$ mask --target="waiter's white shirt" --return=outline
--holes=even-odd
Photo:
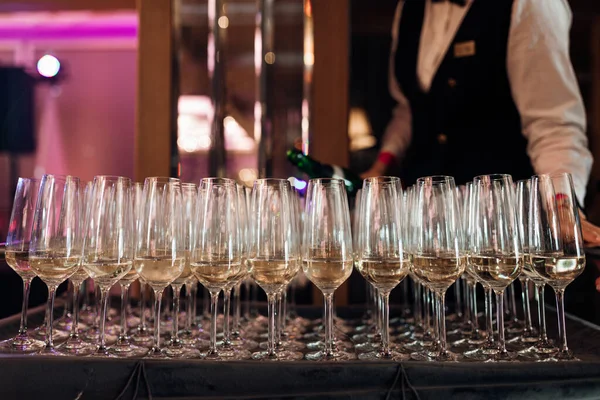
[[[512,94],[521,117],[523,133],[528,142],[527,151],[536,174],[563,172],[571,173],[578,200],[583,204],[593,159],[588,147],[585,110],[569,54],[569,33],[573,16],[566,0],[514,0],[507,52],[507,68]],[[447,1],[437,2],[426,0],[425,13],[418,57],[417,74],[422,90],[429,91],[434,77],[452,41],[473,1],[494,1],[490,0],[469,0],[464,7]],[[392,48],[390,60],[390,91],[398,103],[384,135],[381,151],[401,158],[410,144],[412,134],[410,105],[396,81],[394,65],[398,28],[404,1],[400,0],[396,10],[392,33]]]

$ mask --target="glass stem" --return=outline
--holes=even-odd
[[[233,297],[234,308],[233,319],[233,330],[232,334],[235,338],[239,338],[240,334],[240,329],[241,307],[241,282],[236,284],[234,288]]]
[[[471,321],[472,319],[471,314],[472,306],[472,302],[471,287],[465,281],[464,288],[464,303],[465,301],[464,310],[464,323],[467,325],[471,325]],[[462,281],[462,278],[459,279]]]
[[[512,320],[513,322],[517,322],[519,321],[517,312],[516,299],[515,288],[514,283],[508,286],[509,293],[510,298],[509,296],[510,311],[512,315]]]
[[[325,343],[325,356],[328,358],[333,356],[333,347],[334,343],[333,334],[333,293],[324,293],[325,307],[325,332],[326,336]]]
[[[105,336],[105,328],[106,318],[108,303],[108,292],[110,288],[105,289],[107,290],[103,290],[99,289],[101,299],[100,302],[101,307],[100,318],[100,342],[98,350],[99,353],[105,353],[107,349],[106,345]]]
[[[436,292],[437,298],[437,303],[438,325],[439,337],[438,337],[440,348],[439,347],[440,354],[444,355],[447,351],[446,335],[445,314],[445,292]]]
[[[414,299],[415,313],[414,311],[415,325],[419,328],[423,328],[422,304],[421,297],[422,287],[419,283],[415,283],[415,289],[413,293]]]
[[[256,284],[252,284],[251,303],[251,307],[250,314],[257,317],[259,316],[259,313],[257,309],[258,296],[258,292]]]
[[[423,296],[424,312],[424,330],[425,334],[427,337],[431,337],[431,325],[429,307],[429,289],[425,287],[423,287],[423,291],[422,292]]]
[[[154,343],[153,350],[155,353],[160,352],[160,336],[161,314],[161,304],[162,300],[163,290],[154,290],[154,294],[155,298],[154,304]]]
[[[146,294],[146,285],[140,281],[140,317],[141,321],[140,322],[141,330],[144,331],[147,329],[146,320],[146,301],[147,303]]]
[[[281,295],[282,297],[281,301],[282,305],[281,306],[282,310],[281,317],[281,334],[284,335],[286,334],[285,328],[286,328],[288,310],[287,303],[287,287],[282,291]]]
[[[120,320],[121,318],[120,334],[119,341],[127,340],[127,307],[129,299],[128,292],[129,285],[121,284],[121,313]]]
[[[559,353],[568,353],[569,351],[567,343],[566,326],[564,306],[564,296],[565,290],[561,288],[562,289],[555,289],[556,297],[557,312],[558,316],[558,321],[560,340],[560,344]]]
[[[282,316],[282,308],[283,310],[282,302],[283,304],[282,297],[282,292],[278,292],[276,298],[276,331],[275,329],[276,334],[275,343],[276,348],[281,346],[282,320],[281,322]]]
[[[504,354],[506,351],[505,344],[504,321],[504,291],[496,291],[497,322],[498,330],[499,352]]]
[[[224,307],[223,330],[223,346],[231,346],[230,333],[230,318],[231,294],[232,288],[224,288]]]
[[[172,285],[173,293],[173,319],[171,341],[171,345],[176,345],[180,344],[179,342],[179,338],[178,334],[179,330],[179,322],[180,300],[180,296],[182,285]]]
[[[494,336],[493,320],[492,297],[492,290],[488,287],[484,287],[485,299],[486,326],[487,334],[487,347],[494,346],[495,341]]]
[[[77,283],[73,281],[73,303],[72,307],[73,311],[72,318],[71,335],[70,333],[71,338],[78,338],[78,332],[79,310],[79,302],[81,282]]]
[[[190,289],[191,297],[191,302],[190,323],[190,328],[189,326],[190,332],[192,329],[192,325],[193,327],[196,323],[197,313],[197,299],[198,283],[194,281],[191,285]]]
[[[380,292],[381,302],[382,325],[381,334],[382,345],[381,350],[383,357],[389,358],[391,356],[389,340],[389,292]]]
[[[267,297],[268,297],[268,333],[267,350],[269,358],[276,358],[275,347],[275,331],[276,327],[275,318],[275,313],[277,293],[269,293]]]
[[[210,297],[211,301],[210,306],[211,324],[210,339],[210,347],[209,354],[216,355],[217,353],[216,341],[217,333],[218,302],[219,291],[215,291],[210,293]]]
[[[190,283],[185,285],[186,293],[186,316],[185,325],[184,329],[187,334],[191,333],[192,317],[192,296],[191,294],[192,292]]]
[[[544,298],[545,284],[536,284],[537,298],[538,315],[539,327],[540,330],[539,335],[539,339],[542,341],[547,341],[548,339],[547,335],[546,322],[545,309]]]
[[[383,327],[383,314],[382,299],[380,291],[376,288],[375,291],[376,301],[375,301],[377,313],[377,331],[376,335],[379,335],[381,338]]]
[[[531,315],[531,309],[529,299],[530,294],[529,287],[529,281],[528,277],[522,281],[522,293],[523,309],[525,317],[525,327],[524,332],[531,334],[533,330],[532,320]]]
[[[455,312],[458,319],[462,318],[463,314],[462,301],[461,279],[460,278],[456,281],[455,286],[455,299],[456,303],[455,304],[456,310]]]
[[[472,307],[471,318],[473,329],[473,333],[476,334],[479,330],[478,317],[477,294],[477,284],[476,282],[472,284],[471,291],[471,296],[472,294],[471,303]]]
[[[408,280],[403,278],[402,283],[402,313],[404,317],[408,317],[410,313],[409,296],[409,287]]]
[[[27,333],[27,316],[28,306],[30,291],[31,283],[31,279],[27,278],[23,280],[23,295],[21,315],[19,332],[18,333],[19,336],[25,336]]]
[[[102,312],[102,303],[101,296],[102,296],[100,287],[96,284],[94,287],[94,293],[96,305],[96,314],[94,320],[95,327],[99,328],[100,324],[100,320]]]
[[[288,313],[291,319],[294,319],[298,317],[296,306],[296,285],[294,282],[290,284],[290,289],[289,300],[290,300]]]
[[[56,291],[56,286],[49,286],[48,289],[49,293],[48,294],[47,310],[46,313],[48,320],[48,324],[46,328],[46,334],[47,338],[46,349],[54,349],[53,336],[53,323],[54,319],[53,314],[54,303]]]
[[[249,321],[250,317],[250,281],[251,280],[247,279],[244,282],[245,293],[244,294],[244,310],[243,314],[246,321]]]

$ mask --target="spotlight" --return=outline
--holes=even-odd
[[[53,78],[57,76],[60,70],[61,65],[58,59],[52,55],[46,54],[39,59],[37,65],[37,70],[39,74],[43,77],[48,78]]]

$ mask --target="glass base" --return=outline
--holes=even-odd
[[[460,354],[454,353],[450,351],[446,350],[445,351],[441,351],[436,354],[436,355],[432,357],[434,361],[439,362],[456,362],[462,359],[464,357]]]
[[[7,354],[25,354],[36,353],[44,349],[45,345],[43,341],[34,339],[29,337],[25,334],[9,339],[0,342],[0,353]]]
[[[366,342],[364,343],[358,344],[355,346],[355,350],[360,353],[363,353],[378,352],[381,346],[381,342]],[[360,360],[360,355],[359,358]]]
[[[262,351],[256,352],[252,354],[252,359],[256,360],[265,361],[298,361],[303,359],[304,357],[303,353],[294,351],[287,351],[276,351],[274,355],[269,355],[267,351]]]
[[[154,359],[166,359],[168,358],[166,353],[164,349],[153,346],[153,347],[149,349],[146,353],[145,358]]]
[[[519,353],[510,352],[506,350],[502,351],[499,351],[495,354],[493,356],[489,361],[500,362],[506,362],[511,361],[517,358],[518,354]]]
[[[353,351],[354,349],[354,345],[350,342],[343,341],[339,340],[335,340],[334,344],[334,348],[337,350],[344,351],[349,351],[347,350]],[[325,345],[323,341],[319,340],[320,341],[312,342],[307,344],[306,347],[309,350],[323,350],[325,349]]]
[[[92,354],[96,351],[97,347],[96,345],[86,342],[82,340],[78,337],[69,337],[66,342],[62,343],[61,345],[57,346],[57,350],[65,355],[86,356]]]
[[[48,347],[46,344],[46,347],[39,352],[39,355],[44,356],[63,356],[66,354],[64,354],[58,350],[57,349],[56,347]]]
[[[387,355],[380,351],[373,351],[366,353],[359,354],[358,359],[368,361],[394,361],[396,362],[410,360],[410,355],[402,353],[398,351],[394,350],[390,350],[390,351]]]
[[[28,336],[34,339],[45,341],[47,337],[46,327],[43,325],[29,332]],[[58,329],[54,328],[52,332],[53,334],[53,340],[56,344],[66,340],[69,336],[69,333]]]
[[[255,341],[250,339],[240,338],[236,338],[231,340],[231,344],[234,348],[247,350],[251,351],[257,349],[259,346],[258,342]]]
[[[294,352],[303,350],[307,348],[307,346],[305,343],[291,340],[285,340],[276,345],[276,351],[285,351],[285,350]],[[261,349],[266,350],[268,347],[268,342],[261,342],[258,347]]]
[[[410,354],[410,359],[416,361],[432,361],[435,359],[425,352],[419,352],[421,351],[417,352],[414,352]]]
[[[108,354],[120,357],[141,357],[145,355],[148,351],[147,347],[136,346],[130,338],[125,340],[117,341],[117,343],[108,349]]]
[[[184,346],[170,346],[166,348],[165,347],[164,352],[168,357],[173,358],[187,359],[194,358],[200,358],[200,351],[197,349]]]
[[[357,357],[355,353],[353,353],[342,351],[334,351],[332,355],[328,355],[323,351],[319,351],[317,352],[309,353],[305,355],[306,360],[313,361],[333,362],[338,361],[346,361],[355,360]]]
[[[465,352],[463,354],[466,358],[471,360],[478,361],[486,361],[492,359],[495,353],[499,352],[496,348],[494,354],[494,350],[492,349],[477,348],[477,349]]]
[[[81,339],[85,341],[90,343],[97,344],[100,342],[100,334],[99,329],[93,328],[89,330],[80,334]],[[105,342],[107,345],[111,345],[117,342],[118,336],[110,334],[109,335],[108,330],[105,334]]]
[[[547,355],[556,353],[559,350],[552,343],[551,341],[547,340],[540,340],[534,344],[535,350],[537,352],[541,354],[545,354]]]

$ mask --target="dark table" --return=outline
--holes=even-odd
[[[186,399],[198,398],[209,399],[243,398],[254,399],[296,398],[301,399],[339,398],[350,399],[534,399],[600,399],[600,327],[593,322],[600,313],[600,302],[594,288],[594,279],[599,275],[600,259],[590,255],[585,273],[567,291],[567,328],[570,347],[582,361],[553,363],[530,363],[526,362],[494,363],[465,362],[453,363],[402,362],[372,362],[356,361],[336,363],[322,363],[305,361],[276,363],[251,361],[235,362],[212,362],[197,360],[109,359],[86,357],[0,356],[0,399],[131,399],[135,398]],[[0,321],[0,339],[13,336],[18,328],[18,315]],[[552,302],[548,302],[547,318],[550,337],[556,337],[556,315],[552,307]],[[30,310],[30,326],[34,327],[43,321],[43,306]],[[355,316],[359,310],[339,308],[338,316]],[[320,308],[304,308],[305,315],[320,317]],[[552,299],[552,289],[547,289],[548,300]]]

